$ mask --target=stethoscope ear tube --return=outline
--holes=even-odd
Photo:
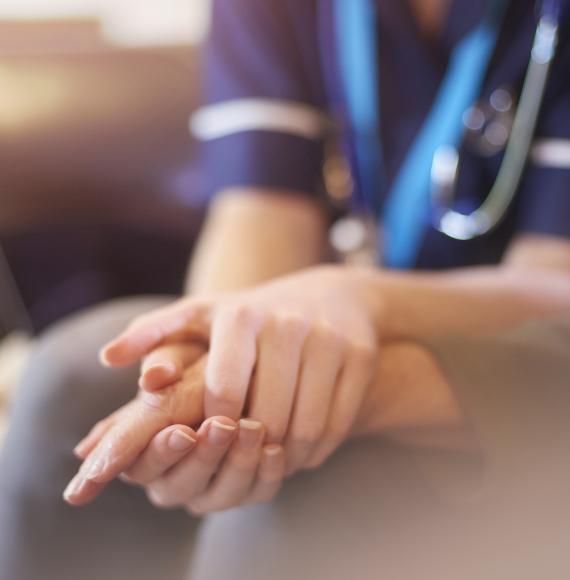
[[[558,14],[543,9],[537,28],[532,49],[531,56],[511,134],[497,178],[487,198],[479,208],[470,214],[466,215],[441,205],[452,201],[456,189],[459,170],[459,152],[454,148],[446,147],[447,151],[440,151],[435,155],[432,170],[433,183],[432,194],[432,202],[436,209],[435,226],[439,231],[454,239],[467,240],[487,234],[501,223],[518,190],[529,156],[536,127],[543,101],[549,75],[558,44],[559,32]],[[456,151],[453,156],[451,149]]]

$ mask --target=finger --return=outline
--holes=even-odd
[[[94,500],[103,490],[106,484],[103,484],[89,481],[78,474],[71,480],[63,494],[64,500],[70,505],[77,507],[81,506]]]
[[[284,476],[285,466],[285,454],[283,448],[278,445],[272,444],[264,447],[262,454],[259,468],[254,486],[245,503],[253,504],[269,502],[273,500],[281,488]]]
[[[165,307],[153,311],[134,320],[125,331],[112,341],[103,347],[100,353],[100,359],[103,365],[114,367],[128,366],[140,360],[148,353],[162,344],[165,340],[190,339],[205,341],[207,337],[209,325],[209,305],[205,300],[191,299],[183,299]]]
[[[78,443],[74,449],[74,453],[76,457],[83,460],[96,448],[100,441],[122,417],[124,415],[128,413],[130,408],[134,403],[136,401],[131,401],[111,414],[107,417],[97,423],[92,429],[87,436]]]
[[[144,360],[141,367],[141,376],[139,382],[139,387],[144,390],[151,392],[161,389],[174,383],[181,378],[185,368],[197,361],[204,354],[204,347],[194,344],[174,344],[160,347],[151,352]]]
[[[211,486],[202,494],[193,499],[189,507],[194,514],[204,514],[209,512],[225,510],[241,504],[251,490],[256,474],[260,460],[264,435],[264,428],[262,424],[256,421],[248,420],[241,420],[237,437],[227,455],[220,470]]]
[[[73,451],[76,457],[82,460],[84,460],[93,450],[106,433],[113,427],[116,419],[116,413],[113,414],[97,423],[91,430],[86,437],[83,438],[76,446]]]
[[[116,477],[133,463],[154,435],[169,424],[168,414],[161,412],[157,409],[143,408],[141,403],[137,399],[137,405],[132,406],[122,417],[120,421],[111,428],[92,451],[82,465],[77,476],[66,490],[64,496],[65,500],[74,505],[83,505],[90,502],[105,488],[106,484]],[[100,484],[97,486],[86,485],[88,482]]]
[[[230,418],[216,417],[205,422],[198,431],[199,443],[192,452],[175,466],[163,477],[155,481],[148,486],[150,500],[159,507],[165,508],[188,504],[195,496],[203,492],[218,469],[219,465],[232,443],[237,431],[237,425]]]
[[[281,443],[285,437],[294,400],[300,364],[301,354],[306,334],[306,327],[302,321],[294,317],[285,317],[269,322],[261,333],[259,340],[259,352],[254,381],[249,401],[249,416],[265,425],[267,429],[267,441],[274,443]]]
[[[138,459],[125,473],[130,483],[145,485],[161,477],[171,468],[184,458],[197,444],[198,436],[194,430],[189,427],[181,425],[175,425],[164,430],[154,437],[151,442]]]
[[[310,468],[318,467],[346,440],[350,437],[352,431],[366,392],[373,378],[377,356],[376,348],[363,346],[354,349],[348,357],[347,362],[340,375],[338,385],[327,424],[327,428],[321,443],[306,462],[305,467]]]
[[[140,392],[138,397],[123,410],[118,421],[100,441],[81,467],[81,474],[87,479],[103,483],[109,482],[131,466],[155,435],[161,430],[174,423],[193,425],[203,420],[204,378],[205,356],[196,365],[186,370],[182,380],[168,388],[154,393]]]
[[[236,420],[241,416],[256,359],[256,339],[258,323],[255,313],[247,307],[226,307],[218,312],[213,320],[208,363],[206,375],[207,389],[205,403],[206,417],[219,415],[230,417]]]
[[[344,355],[344,339],[334,332],[325,329],[321,329],[312,333],[303,354],[303,361],[293,414],[290,422],[285,451],[286,455],[286,474],[289,475],[301,468],[304,463],[320,443],[325,432],[337,381]]]
[[[151,394],[141,390],[137,398],[127,406],[117,422],[100,441],[84,462],[79,473],[83,479],[104,484],[109,482],[131,466],[157,433],[173,423],[195,424],[203,419],[204,381],[203,377],[206,357],[203,357],[197,364],[186,370],[183,379],[169,388]],[[80,494],[72,499],[76,503],[87,503],[90,499]]]

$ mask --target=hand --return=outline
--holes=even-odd
[[[187,298],[135,320],[126,331],[102,351],[102,360],[110,366],[124,366],[135,362],[157,347],[175,341],[196,341],[210,344],[206,373],[205,415],[223,415],[237,420],[243,414],[266,425],[268,441],[286,444],[288,474],[302,467],[314,467],[320,464],[350,435],[374,373],[379,338],[376,330],[380,312],[378,296],[370,296],[367,275],[358,270],[338,267],[319,267],[243,292],[206,298]],[[168,356],[158,365],[171,370],[165,384],[174,379],[182,364]],[[159,389],[162,381],[147,371],[142,374],[141,385],[151,390]]]
[[[284,474],[284,451],[279,445],[263,445],[265,430],[260,423],[249,420],[240,420],[237,431],[231,430],[233,422],[225,417],[213,422],[209,420],[201,427],[194,439],[184,437],[188,432],[188,427],[174,426],[167,428],[155,437],[137,461],[121,478],[128,483],[144,486],[150,500],[155,506],[168,509],[182,507],[193,515],[202,515],[210,512],[226,510],[241,505],[271,501],[280,489]],[[173,448],[170,444],[172,437],[180,438]],[[187,445],[192,447],[189,453]]]
[[[204,373],[206,358],[202,349],[195,346],[186,346],[185,359],[196,361],[185,369],[177,382],[159,392],[151,393],[141,390],[135,399],[113,414],[96,425],[89,434],[76,448],[76,454],[85,460],[80,470],[67,491],[73,490],[73,503],[78,504],[86,503],[94,499],[108,483],[133,464],[155,435],[165,428],[177,424],[196,426],[204,421]]]
[[[284,455],[282,447],[274,445],[263,446],[264,428],[259,422],[243,420],[237,425],[230,418],[216,417],[203,423],[198,432],[185,425],[173,425],[159,432],[125,473],[119,476],[124,482],[145,487],[150,501],[158,507],[167,509],[182,507],[194,515],[202,515],[209,512],[225,510],[247,503],[270,502],[280,489],[284,470]],[[93,499],[95,494],[100,490],[97,483],[83,479],[78,475],[65,492],[65,500],[74,505],[81,505]],[[85,457],[92,442],[88,438],[75,450],[79,457]],[[106,421],[120,421],[122,410]],[[90,436],[92,440],[98,436],[95,430]]]

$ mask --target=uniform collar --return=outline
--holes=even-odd
[[[487,4],[486,0],[452,0],[449,9],[439,41],[431,42],[423,37],[412,14],[408,0],[376,0],[381,29],[391,35],[396,40],[398,45],[405,45],[409,51],[415,53],[414,58],[424,66],[431,68],[439,78],[445,72],[451,52],[461,40],[480,23],[484,16]]]
[[[483,19],[487,4],[486,0],[475,1],[471,0],[451,0],[447,16],[444,24],[441,38],[438,44],[443,51],[452,49]],[[418,27],[413,17],[408,0],[376,0],[377,7],[382,23],[391,27],[407,37],[413,37],[417,43],[426,48],[426,41],[422,38]]]

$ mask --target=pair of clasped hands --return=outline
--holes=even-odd
[[[319,467],[349,436],[367,431],[359,420],[376,367],[378,339],[371,303],[359,275],[347,267],[321,266],[249,290],[206,297],[187,297],[135,319],[128,328],[100,352],[104,365],[117,368],[141,362],[140,389],[134,400],[97,424],[74,451],[84,463],[63,494],[68,503],[81,506],[95,499],[109,482],[119,477],[126,482],[144,487],[152,504],[165,508],[181,507],[194,515],[223,510],[244,504],[270,501],[277,494],[284,478],[300,470]]]

